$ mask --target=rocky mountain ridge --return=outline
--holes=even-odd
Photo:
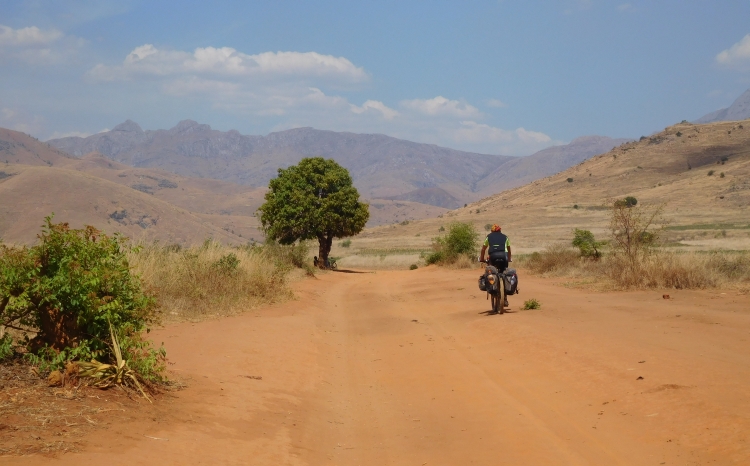
[[[257,187],[265,186],[276,174],[278,169],[297,163],[302,157],[317,156],[333,158],[349,170],[361,195],[371,199],[400,199],[449,208],[473,201],[489,194],[555,173],[598,153],[605,152],[623,141],[600,137],[595,144],[572,143],[567,151],[574,156],[560,158],[554,150],[549,161],[544,154],[522,158],[472,153],[426,144],[416,143],[379,134],[360,134],[299,128],[272,133],[266,136],[243,135],[234,130],[223,132],[191,120],[185,120],[168,130],[145,131],[135,122],[128,120],[111,130],[84,138],[74,137],[50,140],[50,145],[78,157],[91,152],[98,152],[115,161],[136,167],[158,168],[180,175],[216,179]]]

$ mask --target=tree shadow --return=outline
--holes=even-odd
[[[364,274],[370,273],[374,273],[375,272],[365,271],[360,271],[345,269],[336,269],[334,270],[330,270],[331,272],[342,273]]]

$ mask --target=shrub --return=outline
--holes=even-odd
[[[600,241],[596,241],[592,232],[588,230],[576,229],[574,231],[574,238],[572,242],[572,245],[578,248],[582,257],[600,258],[601,254],[600,249],[607,243]]]
[[[576,204],[574,204],[573,209],[579,209],[579,206]]]
[[[447,234],[433,239],[433,248],[434,252],[428,256],[426,260],[428,264],[438,263],[447,264],[451,264],[456,263],[461,256],[473,257],[477,250],[478,234],[472,223],[454,222],[449,225]]]
[[[349,248],[351,245],[351,241],[350,239],[346,239],[340,243],[340,246],[344,248]]]
[[[484,230],[486,231],[490,231],[492,226],[490,223],[488,223],[484,225]]]
[[[614,206],[617,207],[623,207],[630,208],[636,206],[638,202],[636,198],[632,196],[628,196],[623,199],[615,201]]]
[[[573,181],[573,178],[567,178],[567,182],[570,183],[574,182]]]
[[[0,337],[0,362],[11,358],[15,354],[12,335],[6,333],[6,334]]]
[[[725,177],[725,173],[723,172],[720,173],[720,178],[724,178]]]
[[[541,305],[539,301],[533,298],[528,300],[527,299],[524,303],[523,308],[525,310],[533,310],[540,309]]]
[[[418,268],[417,264],[411,264],[409,268],[409,270],[416,270]]]
[[[714,170],[709,170],[707,174],[708,176],[712,176],[714,174]]]
[[[120,235],[107,236],[91,226],[78,230],[69,228],[67,223],[54,224],[51,217],[46,217],[39,245],[29,248],[11,248],[3,246],[0,252],[0,325],[36,335],[28,344],[28,358],[44,370],[62,367],[66,361],[96,359],[114,361],[110,339],[110,324],[121,341],[123,352],[136,363],[138,358],[147,358],[153,370],[139,374],[148,379],[158,379],[163,368],[163,351],[154,350],[148,342],[141,339],[141,332],[157,320],[154,298],[143,291],[140,279],[131,273],[124,239]]]
[[[439,226],[441,227],[437,230],[440,232],[441,232],[445,231],[445,227],[443,226]]]
[[[682,135],[682,134],[679,130],[676,134],[677,137],[681,137]]]

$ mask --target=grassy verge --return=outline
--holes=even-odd
[[[203,245],[186,248],[176,246],[142,245],[129,253],[129,261],[134,270],[142,279],[146,287],[155,297],[160,311],[167,320],[198,320],[210,316],[234,314],[251,307],[281,301],[291,297],[291,292],[287,284],[287,275],[296,267],[306,269],[309,274],[313,271],[306,261],[307,249],[305,245],[283,246],[272,244],[261,246],[237,248],[206,240]]]
[[[735,288],[743,290],[750,289],[750,251],[714,251],[703,253],[656,250],[643,257],[634,265],[628,262],[622,257],[612,254],[608,254],[597,260],[584,258],[575,250],[563,245],[553,245],[543,251],[519,257],[519,262],[532,272],[543,276],[564,277],[578,280],[582,279],[594,284],[605,285],[618,289],[645,288],[704,289],[717,288]]]

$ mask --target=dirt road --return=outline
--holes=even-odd
[[[131,421],[110,426],[86,438],[82,453],[59,456],[54,464],[95,464],[410,465],[634,465],[749,464],[750,458],[750,298],[731,292],[670,292],[672,300],[662,300],[662,292],[600,293],[557,287],[550,281],[522,276],[521,296],[511,297],[511,313],[499,316],[485,314],[490,304],[476,287],[478,272],[429,269],[402,272],[330,273],[300,282],[296,301],[253,311],[241,316],[202,323],[172,325],[155,333],[168,349],[173,371],[187,379],[189,387],[134,415]],[[0,458],[0,464],[46,464],[50,458],[38,457]],[[540,310],[521,311],[520,304],[533,296],[543,304]]]

